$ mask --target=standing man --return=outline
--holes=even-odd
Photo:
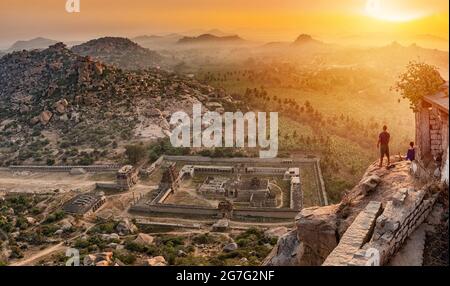
[[[387,125],[383,126],[383,132],[380,133],[379,138],[377,145],[377,149],[378,147],[380,150],[380,168],[381,168],[383,164],[383,160],[385,155],[387,156],[388,162],[387,167],[391,166],[390,165],[390,158],[389,147],[390,135],[387,131]]]

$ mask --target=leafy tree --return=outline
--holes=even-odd
[[[436,66],[431,65],[424,63],[415,61],[411,61],[406,67],[406,71],[400,75],[398,80],[393,87],[394,90],[400,93],[403,98],[409,100],[411,109],[416,112],[418,110],[420,101],[424,96],[433,94],[439,91],[440,88],[445,81],[441,76]]]
[[[146,149],[144,145],[139,144],[137,145],[130,145],[126,146],[126,150],[125,153],[128,159],[128,160],[131,164],[135,164],[139,162],[140,160],[146,156]]]

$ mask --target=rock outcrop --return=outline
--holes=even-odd
[[[167,266],[167,263],[164,257],[162,256],[156,256],[158,257],[154,257],[149,259],[148,258],[145,264],[147,266]]]
[[[136,233],[138,229],[129,219],[124,219],[124,220],[118,223],[116,227],[116,231],[121,235],[128,235]]]
[[[142,245],[148,245],[153,244],[154,240],[154,237],[147,234],[141,233],[139,233],[135,240],[132,242]]]
[[[104,63],[116,66],[120,68],[131,70],[154,68],[162,64],[163,57],[156,52],[150,50],[142,47],[128,39],[116,37],[105,37],[86,42],[86,43],[72,47],[72,51],[77,54],[84,56],[89,56]],[[100,75],[103,71],[103,67],[101,65],[96,66],[96,70]]]
[[[368,257],[366,253],[367,249],[375,249],[380,252],[380,263],[385,265],[402,245],[407,237],[422,223],[429,213],[435,200],[432,194],[439,193],[440,188],[432,185],[424,186],[410,175],[410,162],[395,162],[391,169],[379,168],[376,163],[370,166],[359,184],[346,195],[340,204],[328,206],[303,209],[296,219],[296,229],[278,240],[278,244],[265,261],[265,265],[322,265],[325,261],[325,265],[366,265]]]
[[[3,156],[0,164],[4,165],[30,163],[35,159],[33,155],[45,149],[50,151],[56,164],[61,163],[77,165],[87,156],[79,154],[72,154],[68,149],[72,146],[82,149],[110,150],[121,141],[144,140],[152,140],[166,137],[171,130],[167,120],[174,112],[181,111],[192,113],[192,104],[201,102],[205,105],[209,97],[222,98],[223,91],[201,83],[194,79],[182,76],[159,69],[149,69],[134,71],[128,71],[107,65],[89,56],[81,56],[66,48],[65,44],[59,43],[44,50],[23,51],[11,53],[0,58],[0,122],[8,122],[12,124],[2,124],[3,131],[0,135],[0,142],[12,143],[22,152],[8,152]],[[35,141],[44,130],[58,140],[39,142]],[[36,157],[40,164],[46,161]]]

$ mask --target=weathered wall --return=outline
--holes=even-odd
[[[352,260],[354,255],[360,250],[362,246],[370,240],[377,218],[381,211],[381,202],[371,201],[364,210],[359,213],[355,220],[345,232],[338,245],[327,258],[323,264],[323,266],[340,266],[347,265]]]
[[[131,211],[150,213],[175,214],[185,215],[218,217],[220,213],[217,208],[178,205],[172,204],[138,204],[131,207]],[[233,217],[238,218],[247,218],[245,217],[253,218],[292,219],[297,215],[297,211],[289,209],[267,208],[240,208],[233,211]]]
[[[265,262],[266,265],[314,265],[321,265],[326,261],[326,265],[365,265],[367,259],[359,262],[361,255],[365,255],[368,248],[372,247],[381,253],[381,263],[386,263],[398,249],[407,237],[426,217],[431,209],[434,201],[432,194],[441,188],[433,186],[425,188],[410,173],[411,162],[402,161],[393,163],[392,169],[379,168],[377,162],[370,166],[359,184],[344,196],[340,204],[322,207],[308,208],[302,210],[296,219],[296,230],[297,240],[290,239],[280,240]],[[383,214],[377,218],[375,206],[372,212],[360,214],[371,204],[382,204]],[[296,255],[286,256],[288,252]],[[362,218],[357,217],[361,214]]]
[[[384,265],[393,257],[416,228],[421,225],[431,211],[435,201],[435,197],[430,195],[433,191],[433,187],[429,186],[420,190],[410,189],[403,189],[396,193],[392,200],[386,202],[382,213],[378,216],[380,212],[381,203],[377,202],[371,202],[366,209],[361,212],[345,233],[337,246],[327,258],[323,265],[326,266],[357,266]],[[380,255],[374,261],[373,253]]]
[[[69,172],[73,169],[83,169],[88,172],[115,172],[120,169],[120,165],[91,165],[89,166],[10,166],[8,170],[15,171],[23,171],[46,172]]]

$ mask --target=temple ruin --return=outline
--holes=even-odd
[[[204,157],[174,156],[165,156],[165,162],[160,169],[161,177],[158,188],[132,206],[130,210],[145,213],[164,215],[178,215],[200,216],[214,218],[275,220],[284,219],[292,219],[304,206],[304,198],[301,174],[302,165],[311,164],[309,168],[315,171],[320,170],[317,160],[310,160],[304,159],[299,161],[274,159],[270,161],[264,160],[241,158],[219,159],[209,162]],[[323,185],[319,184],[318,189],[314,190],[314,195],[320,195],[317,201],[322,202],[327,202],[326,194]],[[313,182],[322,182],[319,171],[313,173],[317,175]]]

